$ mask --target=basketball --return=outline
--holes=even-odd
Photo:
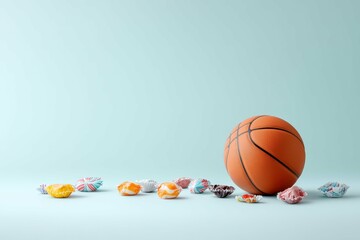
[[[284,120],[277,117],[264,115],[266,116],[255,116],[245,120],[236,126],[231,132],[225,143],[224,156],[224,161],[226,169],[233,182],[242,189],[252,194],[273,195],[290,187],[295,183],[300,176],[303,170],[305,162],[305,149],[303,141],[300,135],[294,127]]]

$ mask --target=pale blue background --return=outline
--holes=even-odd
[[[37,194],[32,190],[41,182],[71,182],[83,176],[103,176],[109,190],[122,181],[150,178],[162,181],[181,176],[204,177],[216,182],[230,182],[223,165],[223,146],[229,132],[240,121],[254,115],[267,114],[279,116],[293,124],[303,137],[307,152],[307,161],[301,180],[311,189],[329,180],[347,181],[358,178],[359,171],[360,101],[360,1],[129,1],[0,1],[0,174],[4,180],[17,186],[8,188],[15,192],[21,186],[26,186],[30,194]],[[31,219],[33,212],[7,212],[9,219]],[[36,195],[31,198],[35,213],[39,203]],[[42,218],[33,228],[46,223],[46,218]],[[105,218],[100,211],[92,215]],[[26,204],[25,210],[31,208],[31,201]],[[209,215],[214,207],[209,205]],[[228,211],[234,211],[230,205]]]

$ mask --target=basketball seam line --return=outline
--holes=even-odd
[[[268,116],[270,115],[259,115],[261,116],[256,116],[253,120],[237,128],[239,128],[239,129],[249,124],[250,124],[257,119],[261,117]],[[239,131],[238,130],[238,129],[235,130],[230,133],[230,136],[235,132]],[[241,122],[237,125],[239,126],[242,122]]]
[[[248,135],[251,141],[254,145],[255,146],[262,151],[271,157],[279,163],[293,174],[297,177],[295,178],[299,178],[299,175],[284,163],[273,155],[255,143],[251,136],[251,132],[250,129],[251,125],[250,123],[248,131]]]
[[[239,129],[249,124],[251,124],[249,123],[251,122],[247,123],[239,127]],[[238,129],[235,130],[230,133],[230,137],[233,133],[237,132]],[[240,122],[240,124],[241,124],[241,123]],[[238,126],[239,126],[239,125],[238,124]]]
[[[302,139],[299,138],[291,132],[281,128],[273,128],[275,129],[284,130],[282,131],[288,132],[292,134],[300,140],[303,146],[304,146]],[[255,120],[259,119],[257,118],[252,121],[251,122],[249,126],[249,128],[250,130],[251,126]],[[261,115],[264,116],[270,116],[268,115]]]
[[[276,128],[256,128],[254,129],[250,129],[250,133],[251,132],[259,130],[268,130],[266,129],[272,130],[276,130],[288,133],[292,135],[298,139],[301,143],[304,148],[304,145],[301,139],[294,134],[289,131],[285,130],[286,129]],[[236,138],[232,139],[229,143],[228,146],[230,146],[232,142],[236,140]],[[240,136],[248,132],[248,130],[247,130],[243,132],[238,135],[239,136]]]
[[[240,147],[238,137],[239,136],[236,137],[237,141],[237,146],[239,157],[239,159],[240,161],[246,176],[247,176],[247,177],[249,181],[253,186],[253,187],[264,195],[270,195],[262,191],[255,185],[250,177],[247,172],[243,162],[242,159],[240,151]],[[257,119],[263,117],[263,115],[262,115],[252,120],[249,126],[250,128],[251,123]],[[239,129],[239,126],[238,128],[237,132]],[[237,133],[238,136],[238,132]]]
[[[235,137],[232,141],[231,138],[231,135],[235,132],[237,132],[237,136],[238,134],[238,130],[243,127],[249,124],[250,124],[257,119],[264,116],[268,116],[266,115],[259,115],[261,116],[256,116],[254,119],[247,123],[239,127],[239,126],[242,122],[239,123],[237,129],[231,132],[229,136],[231,142],[229,143],[229,147],[231,143],[233,140],[237,139]]]
[[[303,145],[304,145],[302,139],[300,138],[295,134],[288,130],[282,128],[272,127],[263,127],[265,128],[260,128],[250,129],[251,131],[258,130],[268,130],[266,129],[273,130],[277,130],[289,133],[290,134],[297,138],[302,144]]]
[[[230,144],[229,146],[228,144],[228,149],[225,162],[225,166],[228,173],[227,163],[228,161],[228,157],[230,149]],[[231,143],[230,140],[231,142],[231,137],[232,133],[231,132],[228,138],[229,140],[229,144]],[[240,124],[241,125],[242,122],[241,121],[238,125],[238,129]]]

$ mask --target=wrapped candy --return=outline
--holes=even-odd
[[[231,186],[221,185],[209,185],[209,190],[216,195],[216,196],[220,198],[224,198],[230,195],[234,192],[235,188]]]
[[[257,203],[261,201],[262,197],[261,195],[245,194],[241,195],[243,196],[235,196],[236,201],[240,202],[253,203]]]
[[[42,184],[39,186],[40,187],[36,189],[42,194],[48,194],[48,193],[45,188],[46,188],[47,185],[46,184]]]
[[[296,186],[291,187],[283,191],[278,193],[277,196],[278,199],[290,204],[295,204],[300,202],[304,198],[308,195],[307,193],[300,188]]]
[[[141,185],[141,191],[147,193],[148,193],[152,192],[156,190],[158,186],[158,183],[156,181],[147,179],[144,179],[136,182]]]
[[[190,182],[189,187],[190,192],[193,193],[199,194],[204,192],[208,187],[210,185],[210,181],[209,181],[205,179],[195,179]]]
[[[133,182],[126,181],[119,185],[118,186],[117,188],[120,194],[124,196],[129,196],[136,195],[140,192],[141,188],[141,185],[138,184]]]
[[[95,177],[88,177],[86,178],[82,178],[78,180],[75,186],[78,191],[85,192],[91,192],[95,191],[102,186],[103,180],[102,182],[101,178]]]
[[[318,188],[319,192],[320,190],[324,196],[332,198],[336,198],[343,197],[343,196],[347,191],[349,187],[345,184],[343,184],[336,182],[329,182]]]
[[[45,189],[49,195],[55,198],[66,198],[70,196],[75,190],[74,186],[70,184],[54,184],[47,186]]]
[[[170,199],[177,198],[180,193],[182,189],[180,186],[173,182],[165,182],[161,184],[160,184],[158,188],[157,193],[160,198],[166,199]]]
[[[174,182],[179,185],[179,186],[183,188],[187,188],[192,180],[191,178],[186,177],[183,177],[179,178],[175,180],[172,181]]]

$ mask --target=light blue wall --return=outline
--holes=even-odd
[[[229,132],[238,122],[253,115],[268,114],[282,117],[294,125],[303,137],[307,151],[307,160],[303,178],[325,175],[340,179],[346,175],[359,173],[360,99],[360,26],[360,1],[45,1],[2,1],[0,7],[0,169],[4,176],[27,176],[44,180],[44,176],[73,177],[110,175],[134,179],[146,177],[169,179],[184,175],[203,177],[214,179],[228,179],[223,163],[223,146]]]

